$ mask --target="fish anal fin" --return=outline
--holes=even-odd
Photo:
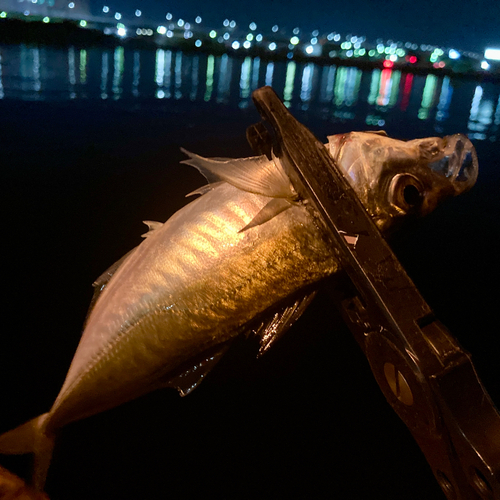
[[[273,316],[263,321],[253,332],[260,338],[260,346],[258,356],[262,355],[270,349],[274,344],[300,317],[312,301],[316,294],[316,290],[309,292],[301,298],[296,299],[293,303],[282,306],[279,310],[275,312]]]
[[[251,228],[262,224],[270,220],[279,214],[292,206],[289,201],[283,198],[273,198],[268,202],[246,226],[239,231],[240,233],[245,231]]]
[[[165,387],[171,387],[177,389],[180,395],[184,397],[192,392],[204,380],[207,375],[219,361],[229,348],[231,342],[227,342],[208,350],[193,358],[174,374],[168,374],[166,379],[162,386]]]

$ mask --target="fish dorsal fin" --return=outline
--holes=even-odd
[[[147,225],[149,229],[148,232],[145,233],[141,235],[144,238],[150,237],[153,233],[163,226],[163,223],[155,221],[154,221],[147,220],[142,222]]]
[[[183,149],[181,150],[190,158],[181,162],[195,167],[205,176],[209,183],[224,181],[242,190],[253,193],[270,197],[294,199],[296,194],[287,175],[276,157],[269,161],[265,155],[255,157],[224,160],[207,159]]]
[[[219,181],[221,182],[216,182],[207,184],[191,192],[184,196],[188,197],[196,195],[203,195],[214,189],[218,186],[224,183],[224,181]]]
[[[270,220],[277,215],[287,209],[293,205],[286,199],[280,198],[273,198],[268,202],[246,226],[239,231],[240,233],[245,231],[251,228],[262,224]]]
[[[118,269],[125,261],[129,257],[134,253],[137,247],[128,252],[111,266],[94,281],[92,285],[94,289],[93,295],[89,306],[85,320],[84,325],[85,326],[92,311],[99,297],[111,279]]]
[[[282,307],[270,318],[262,322],[258,328],[254,329],[255,334],[260,337],[260,346],[258,355],[260,356],[267,352],[271,347],[300,317],[314,298],[316,294],[315,290],[296,300],[291,304],[286,305]]]
[[[168,374],[165,382],[160,385],[177,389],[181,396],[185,396],[192,392],[205,378],[207,374],[211,371],[228,349],[231,342],[226,342],[207,351],[191,359],[187,365],[187,368],[184,368],[174,375]]]

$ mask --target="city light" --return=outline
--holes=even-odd
[[[103,5],[103,10],[102,8],[103,13],[108,13],[109,11],[109,7],[105,5],[104,7]]]
[[[272,28],[273,33],[276,33],[279,29],[278,25],[274,25]]]
[[[490,69],[490,65],[487,61],[483,60],[481,63],[481,68],[484,70],[488,70]]]
[[[83,20],[79,20],[81,21],[79,23],[80,27],[86,27],[87,25],[87,21]]]
[[[69,8],[72,9],[76,6],[75,5],[74,2],[70,2],[68,5]]]
[[[202,22],[202,18],[199,16],[198,15],[195,19],[195,21],[198,25],[199,24]],[[200,44],[201,46],[201,42],[200,40]]]
[[[294,36],[290,39],[290,43],[293,45],[297,45],[299,42],[300,41],[298,37],[296,36]]]
[[[6,18],[7,16],[7,12],[3,11],[0,13],[0,18]]]
[[[257,26],[255,22],[251,22],[249,26],[249,29],[253,31],[255,31],[257,28]]]
[[[498,48],[487,48],[485,51],[484,55],[485,59],[494,60],[500,60],[500,49]]]
[[[217,37],[217,32],[215,30],[211,30],[209,34],[210,38],[212,38],[212,39]]]
[[[459,59],[461,55],[460,54],[457,50],[453,49],[450,49],[448,53],[448,57],[453,60]]]
[[[277,46],[275,42],[271,42],[268,47],[270,48],[268,49],[272,51],[276,50]]]
[[[262,34],[258,34],[255,39],[256,39],[257,42],[261,42],[263,38]]]
[[[308,45],[310,46],[307,46],[305,50],[307,54],[312,54],[314,50],[314,47],[312,45]]]
[[[140,17],[142,15],[142,11],[138,9],[135,12],[135,16],[138,17]]]
[[[251,46],[251,42],[247,40],[243,43],[243,47],[246,49],[249,49]]]
[[[44,24],[45,23],[49,23],[50,22],[50,18],[47,16],[46,15],[43,19]]]
[[[170,20],[168,21],[172,20],[172,16],[173,17],[171,13],[167,13],[166,16],[166,20]]]
[[[117,12],[116,12],[114,16],[116,20],[120,20],[122,16],[121,13]]]
[[[184,25],[184,21],[183,19],[179,19],[177,22],[177,24],[179,27],[183,27]]]
[[[234,50],[238,50],[240,47],[240,43],[237,41],[233,41],[232,45],[231,46]]]
[[[157,32],[162,35],[165,35],[167,32],[167,28],[164,26],[158,26],[157,28]]]
[[[127,32],[125,27],[120,27],[117,29],[117,33],[121,38],[125,37]]]
[[[201,47],[202,45],[202,41],[199,39],[198,38],[195,42],[195,46],[197,47]]]

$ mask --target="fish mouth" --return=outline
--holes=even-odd
[[[434,172],[443,176],[450,181],[454,188],[457,195],[466,191],[474,185],[477,179],[478,173],[478,158],[474,147],[469,139],[465,136],[461,134],[450,135],[443,138],[444,147],[438,157],[428,164],[429,168]]]

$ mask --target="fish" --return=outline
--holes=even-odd
[[[0,436],[0,454],[35,454],[33,485],[43,491],[57,432],[65,425],[107,410],[160,388],[176,388],[183,397],[196,388],[229,348],[233,340],[240,335],[256,335],[260,340],[259,356],[265,354],[299,317],[313,299],[319,286],[339,272],[339,264],[324,229],[318,222],[313,206],[297,194],[278,157],[274,155],[232,159],[208,158],[183,150],[188,158],[182,162],[196,168],[206,177],[207,184],[191,193],[198,196],[165,222],[145,221],[148,228],[143,241],[102,274],[94,283],[94,292],[82,336],[61,389],[49,411]],[[443,199],[461,194],[473,186],[479,173],[476,151],[468,138],[461,134],[404,141],[391,138],[383,131],[373,132],[354,132],[330,136],[325,146],[379,229],[387,235],[411,219],[430,214]]]

